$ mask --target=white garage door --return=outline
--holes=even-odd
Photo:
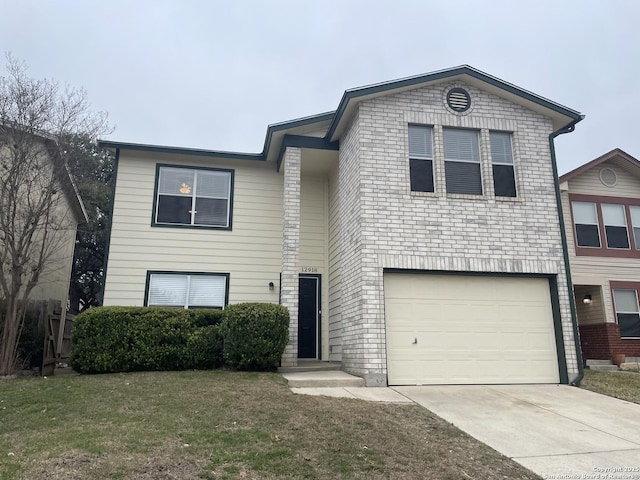
[[[552,312],[548,279],[531,278],[414,274],[393,273],[384,275],[388,379],[389,385],[549,383],[559,383],[559,377]]]

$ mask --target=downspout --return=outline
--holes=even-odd
[[[583,360],[581,350],[574,293],[569,258],[567,239],[565,228],[559,181],[557,170],[556,158],[554,140],[559,135],[575,131],[575,125],[585,117],[582,116],[561,129],[555,131],[549,135],[549,142],[554,178],[554,182],[557,206],[560,228],[563,251],[567,284],[569,292],[569,300],[573,330],[573,335],[578,367],[578,376],[569,383],[573,386],[578,386],[584,377],[584,373]]]

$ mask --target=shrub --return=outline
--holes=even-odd
[[[222,353],[222,343],[219,337],[219,323],[223,313],[211,310],[182,310],[166,308],[142,307],[96,307],[88,310],[75,317],[70,364],[76,371],[83,373],[100,373],[145,370],[173,370],[219,366]]]
[[[244,370],[257,370],[274,369],[281,357],[289,338],[289,313],[287,309],[280,305],[265,303],[242,303],[228,306],[224,311],[224,316],[221,326],[222,330],[224,359],[227,364]]]

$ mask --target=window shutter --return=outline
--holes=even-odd
[[[161,167],[160,170],[158,192],[160,194],[183,195],[187,195],[191,196],[193,192],[194,182],[194,171],[189,169],[177,168]],[[188,192],[182,192],[179,190],[183,189],[183,183],[187,186],[189,190]]]
[[[192,275],[191,278],[188,302],[188,306],[213,307],[218,307],[223,308],[225,303],[226,280],[225,276]]]
[[[409,125],[409,157],[417,159],[432,159],[433,155],[432,140],[432,129],[429,127]]]
[[[443,129],[444,139],[444,150],[445,160],[451,160],[473,162],[480,162],[478,135],[476,131],[469,130]]]
[[[228,199],[230,187],[230,174],[227,172],[205,171],[197,171],[197,190],[196,195],[197,197],[220,198]]]
[[[513,165],[513,158],[511,142],[511,134],[504,132],[490,132],[490,143],[492,163],[497,164],[506,164]]]
[[[161,274],[151,274],[150,279],[148,301],[148,305],[157,305],[184,307],[187,295],[187,275]]]

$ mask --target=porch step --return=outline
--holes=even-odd
[[[304,372],[319,371],[333,371],[341,369],[341,362],[330,362],[314,360],[298,360],[298,365],[291,367],[279,367],[277,372],[281,373]]]
[[[363,378],[357,377],[338,370],[331,371],[315,371],[297,372],[283,373],[283,377],[287,380],[289,388],[299,388],[303,387],[308,388],[335,387],[361,387],[365,386],[365,382]]]
[[[588,369],[596,371],[617,371],[619,370],[618,366],[614,364],[611,360],[586,360],[586,365]]]

